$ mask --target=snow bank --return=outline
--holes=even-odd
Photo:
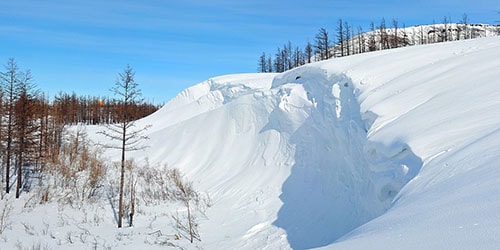
[[[194,182],[196,189],[209,192],[215,205],[207,211],[207,218],[200,220],[201,244],[207,249],[303,249],[321,247],[328,249],[454,249],[491,248],[498,246],[500,193],[498,164],[500,152],[500,87],[500,38],[496,37],[374,52],[311,64],[280,74],[247,74],[216,77],[185,90],[156,113],[139,121],[140,125],[153,124],[149,134],[151,146],[146,151],[131,153],[131,157],[148,158],[151,163],[179,168]]]

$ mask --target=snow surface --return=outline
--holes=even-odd
[[[143,151],[130,153],[128,157],[145,158],[154,165],[179,168],[192,181],[196,189],[208,193],[215,203],[200,221],[201,242],[195,245],[183,244],[185,248],[228,249],[495,249],[500,246],[500,173],[498,169],[500,155],[500,37],[478,39],[387,50],[334,59],[306,65],[281,74],[244,74],[215,77],[185,90],[154,114],[138,121],[138,126],[153,124],[148,133],[150,147]],[[144,213],[136,218],[137,227],[122,230],[123,239],[117,240],[110,226],[101,237],[113,247],[130,249],[150,246],[144,243],[149,231],[139,221],[153,221]],[[56,213],[48,206],[32,210],[30,215]],[[91,212],[103,208],[86,208]],[[96,135],[90,135],[96,140],[103,140]],[[112,159],[117,153],[108,152]]]
[[[203,246],[208,249],[302,249],[326,246],[330,249],[413,249],[432,248],[468,249],[477,247],[494,248],[500,244],[500,206],[497,163],[500,152],[498,144],[500,133],[500,38],[488,38],[389,50],[330,60],[308,65],[280,74],[249,74],[217,77],[186,90],[157,113],[143,121],[156,127],[151,140],[150,160],[178,167],[197,183],[197,187],[210,193],[215,198],[215,206],[208,211],[208,220],[201,224]],[[156,122],[166,116],[168,122]]]

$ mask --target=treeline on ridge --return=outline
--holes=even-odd
[[[283,72],[308,63],[329,59],[333,57],[340,57],[379,50],[389,49],[407,46],[477,38],[486,36],[486,29],[488,26],[493,27],[493,31],[495,35],[500,35],[500,25],[495,25],[469,24],[468,16],[464,13],[458,23],[452,23],[451,17],[444,17],[441,24],[423,25],[408,28],[396,19],[392,19],[391,25],[387,25],[384,17],[377,26],[374,22],[370,22],[370,28],[369,32],[364,32],[362,26],[356,27],[341,19],[336,22],[334,37],[324,28],[320,28],[314,39],[313,43],[308,42],[303,49],[299,46],[295,46],[289,41],[282,46],[284,47],[278,47],[274,55],[263,52],[258,60],[258,72]]]

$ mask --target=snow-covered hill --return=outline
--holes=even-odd
[[[112,197],[90,204],[63,205],[54,203],[40,205],[26,193],[19,201],[11,201],[14,208],[8,218],[11,223],[0,237],[0,249],[30,247],[72,249],[91,248],[120,249],[165,248],[166,240],[185,248],[228,249],[496,249],[500,244],[500,170],[500,37],[485,38],[386,50],[312,63],[281,74],[244,74],[215,77],[185,90],[155,113],[137,122],[137,128],[150,123],[148,149],[128,153],[139,162],[145,158],[152,166],[178,168],[192,181],[195,189],[210,194],[213,204],[198,221],[201,241],[193,245],[170,235],[174,227],[168,220],[180,206],[169,204],[148,205],[139,198],[134,228],[117,229],[113,215]],[[94,132],[101,129],[89,126],[88,135],[97,141],[105,140]],[[110,161],[117,159],[117,152],[106,151]],[[3,201],[0,210],[11,205]]]
[[[199,189],[208,191],[215,201],[200,229],[206,249],[302,249],[326,246],[330,249],[462,249],[498,247],[500,231],[500,192],[498,164],[500,156],[500,37],[487,38],[389,50],[314,63],[280,74],[252,74],[224,76],[211,79],[185,90],[155,114],[141,121],[145,124],[153,124],[150,149],[136,157],[146,155],[152,161],[178,167],[191,178]]]

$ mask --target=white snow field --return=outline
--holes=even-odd
[[[173,242],[187,249],[308,249],[500,249],[500,36],[479,39],[393,49],[328,60],[303,66],[281,74],[243,74],[215,77],[185,90],[154,114],[138,121],[138,128],[151,123],[147,150],[128,153],[129,157],[148,160],[153,165],[179,168],[193,183],[197,190],[208,193],[214,204],[199,221],[200,242],[193,244]],[[41,229],[53,217],[49,233],[30,233],[26,226],[14,226],[0,237],[0,249],[38,242],[29,237],[42,238],[42,246],[66,249],[90,249],[98,244],[109,249],[163,249],[167,246],[152,245],[151,233],[158,229],[168,232],[172,225],[156,216],[164,210],[163,206],[139,208],[134,228],[117,229],[114,223],[111,206],[105,201],[76,212],[62,209],[56,205],[45,205],[13,216],[14,221],[32,221],[30,225]],[[90,240],[80,242],[71,232],[80,232],[81,227],[86,228]],[[96,140],[103,140],[99,136],[90,134],[97,128],[89,128],[89,135]],[[106,152],[111,161],[117,158],[117,152]],[[86,224],[70,223],[81,221],[78,216],[85,216]],[[50,238],[59,239],[58,243],[43,243]],[[165,208],[164,214],[171,212],[173,208]]]
[[[320,247],[330,249],[500,249],[500,37],[478,39],[388,50],[314,63],[280,74],[247,74],[216,77],[185,90],[156,113],[140,122],[153,125],[149,149],[144,153],[151,161],[178,167],[194,181],[197,188],[208,192],[216,204],[207,211],[208,219],[201,222],[202,246],[207,249],[306,249]]]

